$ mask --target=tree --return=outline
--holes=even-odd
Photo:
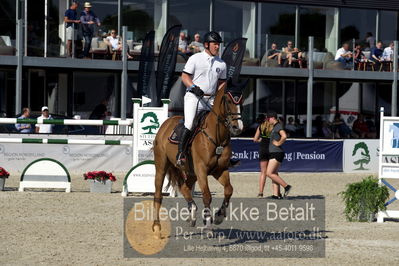
[[[148,130],[148,132],[144,134],[155,134],[155,133],[151,131],[159,128],[159,122],[157,116],[154,112],[148,112],[144,114],[141,120],[141,124],[142,123],[148,118],[149,118],[150,125],[142,127],[143,130]]]
[[[352,41],[352,39],[356,39],[357,41],[360,37],[360,34],[358,29],[354,25],[350,25],[341,29],[341,42],[343,43],[345,42]]]
[[[368,164],[370,161],[370,156],[369,152],[368,147],[365,143],[366,142],[360,142],[355,145],[352,155],[353,156],[356,154],[359,149],[361,149],[361,152],[362,158],[354,162],[355,165],[359,165],[360,163],[360,167],[354,170],[366,170],[363,166],[363,164]]]

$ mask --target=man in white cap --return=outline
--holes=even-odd
[[[50,124],[36,124],[36,128],[35,132],[38,133],[45,133],[49,134],[52,133],[52,129],[54,125]],[[51,115],[49,114],[49,110],[47,106],[43,106],[41,110],[42,112],[42,114],[39,118],[38,116],[38,121],[46,119],[52,119]]]
[[[91,43],[94,33],[94,25],[95,23],[98,27],[99,26],[101,25],[100,21],[93,11],[91,9],[92,6],[90,2],[85,2],[84,5],[84,9],[81,13],[80,19],[82,26],[82,32],[85,43],[84,46],[83,56],[88,59],[89,50],[90,52]]]

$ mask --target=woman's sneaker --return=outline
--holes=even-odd
[[[280,196],[273,195],[272,194],[271,199],[282,199],[282,197]]]
[[[257,196],[257,198],[263,198],[263,193],[259,193]]]
[[[286,198],[288,195],[292,187],[291,185],[287,185],[284,189],[285,190],[284,193],[283,198]]]

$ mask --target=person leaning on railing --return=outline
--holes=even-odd
[[[91,6],[90,2],[85,2],[84,7],[84,11],[81,12],[80,20],[82,24],[82,31],[85,43],[84,45],[84,49],[83,54],[84,58],[88,58],[89,52],[91,47],[91,43],[94,33],[94,23],[98,26],[102,25],[101,24],[99,19],[91,9],[92,6]]]
[[[36,127],[35,132],[38,133],[44,133],[48,134],[52,133],[52,132],[54,125],[55,124],[36,124],[35,129]],[[42,111],[42,115],[38,118],[43,119],[53,119],[51,115],[49,114],[49,110],[47,106],[43,106],[41,110]]]
[[[66,28],[67,51],[68,57],[72,56],[72,40],[76,40],[77,38],[77,27],[80,22],[80,20],[78,17],[77,11],[76,11],[78,7],[78,2],[73,1],[70,7],[70,8],[65,11],[64,20]]]
[[[17,129],[19,133],[32,133],[32,128],[31,124],[15,124],[15,128]],[[24,108],[23,107],[22,114],[18,119],[29,119],[30,115],[30,109],[28,108]]]

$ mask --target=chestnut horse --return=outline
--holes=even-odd
[[[192,198],[192,189],[195,182],[197,181],[202,194],[204,209],[202,217],[205,225],[208,229],[213,221],[210,207],[212,198],[208,185],[208,175],[212,175],[216,179],[224,186],[224,200],[222,205],[216,214],[214,223],[219,224],[223,221],[226,215],[228,205],[234,189],[230,183],[229,168],[232,151],[230,141],[230,135],[235,136],[241,133],[243,126],[240,109],[240,104],[242,99],[241,88],[246,85],[241,85],[238,93],[233,90],[226,89],[226,85],[218,90],[215,97],[213,107],[198,130],[191,144],[191,156],[187,156],[186,165],[182,168],[176,166],[177,145],[169,142],[168,138],[176,126],[183,117],[179,116],[172,117],[168,119],[163,123],[156,136],[154,143],[154,157],[156,170],[154,203],[155,211],[155,218],[152,228],[157,238],[160,238],[161,226],[159,220],[159,213],[162,201],[162,188],[165,176],[168,172],[170,185],[178,186],[182,194],[188,203],[188,208],[191,214],[190,222],[191,226],[195,226],[197,207]]]

